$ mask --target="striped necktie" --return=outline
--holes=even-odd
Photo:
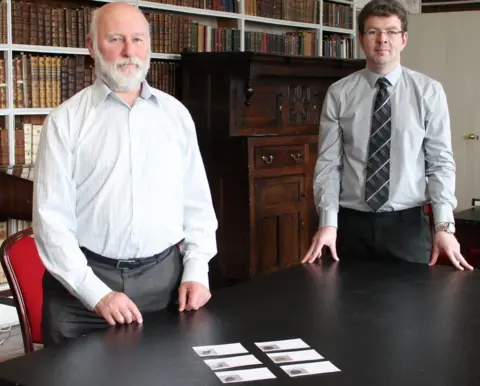
[[[391,107],[390,96],[387,88],[390,84],[387,79],[380,77],[377,82],[379,85],[379,90],[376,96],[374,107],[374,112],[372,118],[372,126],[369,144],[369,153],[366,172],[365,199],[368,204],[374,211],[378,211],[388,200],[389,196],[390,164],[391,132]]]

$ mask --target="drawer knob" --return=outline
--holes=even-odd
[[[265,163],[270,164],[273,162],[274,158],[272,155],[267,156],[269,157],[265,156],[262,156],[262,159]]]
[[[248,79],[245,85],[244,90],[245,98],[245,102],[244,102],[246,106],[250,106],[252,104],[251,99],[253,95],[254,89],[253,91],[252,80],[250,79]]]
[[[295,153],[297,154],[291,153],[290,156],[293,160],[297,162],[298,161],[302,158],[302,154],[300,153]]]

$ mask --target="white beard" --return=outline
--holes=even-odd
[[[95,75],[106,83],[113,92],[129,92],[137,90],[145,79],[150,67],[150,53],[145,61],[142,61],[136,58],[120,59],[112,63],[107,62],[100,52],[96,43],[94,43],[93,46],[95,65]],[[129,64],[133,64],[137,66],[133,74],[128,74],[121,71],[120,66]]]

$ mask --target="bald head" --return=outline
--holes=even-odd
[[[125,26],[130,25],[135,28],[140,32],[141,31],[147,35],[148,39],[150,38],[149,23],[141,11],[130,4],[119,2],[114,2],[112,3],[108,3],[94,10],[90,27],[90,38],[95,42],[105,29],[110,29],[116,26]]]

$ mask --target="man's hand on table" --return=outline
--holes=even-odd
[[[460,270],[464,270],[464,267],[470,270],[473,270],[473,267],[465,260],[460,251],[460,245],[454,235],[443,231],[439,231],[434,233],[433,246],[431,260],[429,266],[436,264],[438,258],[441,253],[443,253],[447,255],[455,267]]]
[[[180,312],[192,310],[197,310],[203,306],[209,301],[211,297],[211,293],[205,286],[198,282],[190,281],[181,284],[178,291],[178,299],[179,307],[178,309]]]
[[[139,323],[143,323],[143,319],[141,314],[137,307],[134,303],[125,293],[112,291],[103,297],[97,304],[94,309],[95,312],[106,320],[108,324],[112,325],[121,324],[129,324],[135,321]]]
[[[339,259],[337,255],[336,246],[337,229],[334,227],[323,227],[318,230],[313,238],[311,247],[306,254],[301,263],[313,263],[317,258],[320,259],[321,258],[322,248],[325,246],[329,247],[332,257],[334,260],[338,261]]]

